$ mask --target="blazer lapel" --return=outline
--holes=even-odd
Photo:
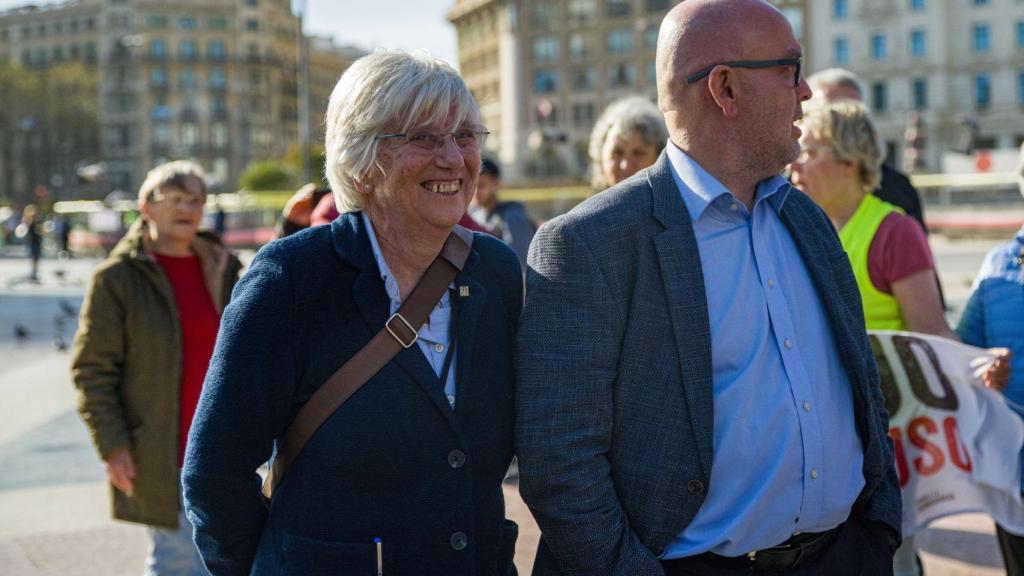
[[[667,156],[664,152],[649,174],[649,181],[653,198],[653,215],[666,229],[653,237],[675,339],[691,427],[696,438],[700,459],[705,475],[710,475],[713,450],[714,405],[713,394],[710,331],[704,280],[699,253],[691,221],[670,171]]]

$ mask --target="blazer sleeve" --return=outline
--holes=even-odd
[[[617,308],[612,291],[589,247],[571,227],[555,220],[540,229],[530,249],[526,299],[517,340],[517,413],[516,436],[521,492],[541,528],[542,537],[563,574],[662,575],[661,565],[632,530],[613,486],[608,457],[612,434],[614,385],[625,315]]]
[[[282,434],[288,422],[297,375],[294,347],[293,296],[288,273],[282,268],[283,256],[274,257],[272,245],[258,255],[249,272],[240,280],[224,313],[214,352],[190,432],[183,472],[184,507],[194,527],[195,542],[208,570],[214,575],[249,575],[268,512],[268,507],[260,491],[261,481],[255,470],[271,457],[274,439]]]

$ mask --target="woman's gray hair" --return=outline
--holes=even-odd
[[[837,160],[854,164],[858,170],[858,178],[865,192],[869,194],[880,185],[881,177],[881,167],[884,157],[882,144],[867,108],[861,103],[849,99],[825,104],[807,111],[804,115],[799,124],[806,138],[811,139],[830,149]]]
[[[424,52],[380,51],[356,60],[342,75],[331,94],[326,116],[325,171],[339,211],[344,213],[363,209],[364,200],[355,185],[367,177],[374,168],[384,173],[378,161],[376,136],[384,132],[402,133],[423,126],[440,126],[445,130],[452,130],[468,122],[480,124],[480,114],[477,104],[460,76],[449,64]]]
[[[631,96],[614,101],[608,105],[596,122],[591,133],[588,150],[591,166],[591,187],[596,190],[602,190],[610,185],[605,179],[601,164],[601,152],[607,138],[614,128],[621,134],[637,134],[659,154],[667,142],[668,134],[663,115],[655,104],[642,96]]]
[[[200,184],[204,199],[207,194],[207,185],[204,172],[201,166],[193,161],[180,160],[165,163],[157,166],[149,171],[138,192],[137,201],[140,206],[151,201],[157,190],[166,186],[185,189],[185,180],[190,177],[195,178]]]

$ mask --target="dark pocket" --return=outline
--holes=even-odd
[[[284,567],[283,574],[298,576],[335,576],[351,574],[361,574],[372,575],[377,573],[377,548],[374,542],[358,543],[327,541],[287,534],[284,540]],[[394,545],[384,542],[382,547],[383,572],[391,575],[394,562]]]
[[[499,545],[498,564],[499,574],[503,576],[517,576],[517,571],[514,564],[514,559],[519,529],[518,525],[512,520],[505,519],[503,523]]]

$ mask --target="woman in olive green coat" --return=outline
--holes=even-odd
[[[78,409],[106,466],[110,486],[113,518],[149,525],[152,539],[146,574],[177,573],[205,573],[191,542],[191,527],[180,512],[180,469],[185,440],[215,340],[221,314],[242,267],[213,234],[198,230],[207,191],[200,168],[192,163],[174,162],[153,169],[139,191],[140,217],[103,263],[95,270],[81,313],[72,366],[73,380],[79,392]]]

